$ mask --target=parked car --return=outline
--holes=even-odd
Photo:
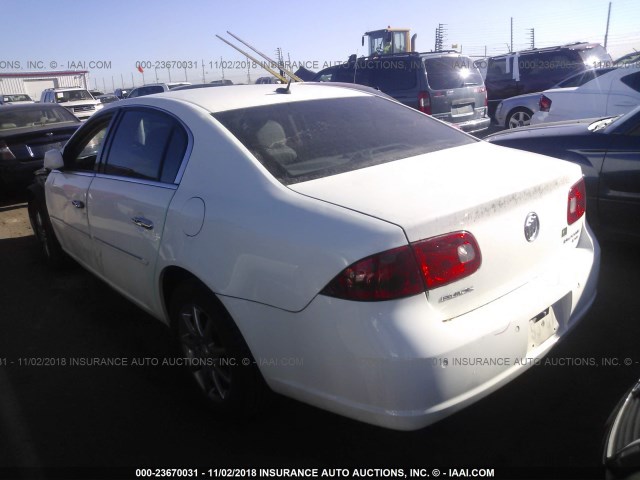
[[[540,357],[581,320],[595,298],[600,251],[584,218],[584,185],[580,168],[570,163],[487,144],[388,98],[353,88],[301,83],[285,86],[255,85],[188,90],[124,100],[103,110],[80,129],[62,151],[47,152],[46,202],[32,202],[29,210],[44,219],[44,252],[65,252],[126,297],[173,328],[181,346],[180,356],[215,409],[231,416],[254,410],[266,385],[277,392],[362,421],[402,430],[417,429],[440,419],[489,394],[531,366]],[[492,364],[474,364],[480,355]]]
[[[616,65],[622,65],[635,64],[639,62],[640,62],[640,52],[636,51],[635,51],[620,57],[614,61],[615,66]]]
[[[213,83],[193,84],[185,85],[176,87],[171,89],[173,91],[188,90],[192,89],[207,88],[226,86],[224,85],[219,83],[215,83],[211,82]],[[233,85],[232,83],[229,85]]]
[[[612,413],[608,422],[608,430],[605,441],[604,456],[604,464],[607,470],[606,480],[637,480],[640,470],[640,382],[637,382],[622,398]]]
[[[281,81],[275,77],[271,76],[263,76],[265,77],[260,77],[256,80],[255,84],[277,84],[281,83]]]
[[[61,148],[80,125],[80,121],[65,109],[55,104],[46,104],[24,103],[4,106],[0,109],[0,189],[3,190],[10,186],[25,185],[31,181],[35,170],[42,168],[45,151],[52,148]]]
[[[28,94],[2,94],[0,97],[0,105],[6,105],[20,103],[35,103]]]
[[[532,116],[531,123],[535,124],[585,118],[620,115],[630,111],[640,104],[640,64],[617,68],[579,87],[548,90],[541,95],[539,101],[539,110]]]
[[[506,99],[500,102],[496,110],[495,119],[497,124],[506,128],[515,128],[529,125],[534,112],[538,111],[541,92],[537,92],[517,96]],[[608,68],[600,68],[585,70],[570,76],[566,79],[554,86],[553,88],[563,88],[576,87],[588,82],[614,69],[612,66]]]
[[[599,235],[615,238],[640,239],[640,106],[633,111],[618,117],[609,117],[540,125],[496,133],[485,138],[490,143],[560,158],[581,166],[586,183],[589,222]]]
[[[140,87],[135,88],[128,93],[126,98],[134,98],[153,94],[166,92],[170,90],[167,84],[161,83],[151,84],[144,85]]]
[[[167,92],[173,89],[192,85],[188,82],[174,82],[172,83],[161,83],[149,84],[139,87],[133,89],[127,94],[127,98],[133,98],[153,94]]]
[[[487,114],[486,91],[482,77],[477,68],[468,57],[452,52],[439,52],[437,53],[416,53],[388,54],[378,57],[364,57],[356,60],[354,55],[347,63],[330,67],[318,72],[312,81],[319,82],[333,82],[356,83],[381,90],[402,103],[419,110],[441,120],[454,124],[463,131],[471,133],[487,130],[491,122]]]
[[[106,104],[114,102],[119,100],[121,99],[112,94],[104,94],[94,98],[104,104]]]
[[[68,88],[49,88],[44,90],[41,95],[40,103],[49,103],[60,104],[81,120],[85,120],[102,108],[102,104],[91,95],[88,90],[78,87],[72,87]]]
[[[592,68],[611,66],[611,57],[601,45],[592,43],[576,43],[559,46],[528,50],[490,57],[487,62],[487,70],[485,81],[488,96],[489,114],[493,118],[498,104],[505,99],[519,95],[543,91],[551,87],[571,75]]]
[[[133,89],[127,88],[117,88],[119,89],[115,89],[113,94],[119,99],[123,99],[126,98],[131,91]]]
[[[209,82],[210,85],[219,86],[226,86],[233,85],[233,83],[231,80],[227,79],[224,79],[220,80],[216,80]]]

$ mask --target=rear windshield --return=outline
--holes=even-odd
[[[70,91],[61,91],[55,92],[55,96],[56,102],[61,103],[72,101],[95,100],[87,90],[72,90]]]
[[[607,66],[611,65],[612,61],[611,57],[601,45],[596,46],[580,51],[580,55],[583,61],[586,66],[594,68]]]
[[[438,57],[434,58],[425,58],[424,62],[427,73],[427,79],[431,88],[435,90],[453,89],[462,87],[483,85],[483,79],[478,69],[469,58],[463,57]]]
[[[70,113],[66,109],[59,107],[53,108],[49,108],[45,106],[35,106],[31,108],[11,109],[7,107],[0,110],[0,130],[8,130],[17,128],[32,127],[68,122],[78,122],[77,118]]]
[[[285,185],[320,178],[444,149],[472,143],[476,140],[415,110],[382,98],[366,96],[346,98],[314,100],[240,109],[211,114],[219,121],[263,164],[272,175]]]
[[[2,99],[4,103],[5,102],[21,102],[32,101],[32,100],[28,95],[24,94],[14,94],[10,95],[4,95]]]

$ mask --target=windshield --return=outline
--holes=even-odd
[[[95,100],[87,90],[72,90],[70,91],[65,91],[55,92],[56,102],[61,103],[72,101]]]
[[[453,89],[468,86],[474,86],[483,85],[483,79],[478,69],[469,58],[463,57],[438,57],[436,58],[425,58],[424,61],[427,74],[427,79],[431,88],[436,90]]]
[[[35,106],[32,108],[16,109],[6,110],[0,110],[0,130],[8,130],[17,128],[32,127],[46,125],[50,125],[65,122],[79,122],[79,120],[65,109],[60,107],[53,108],[49,108],[45,106]]]
[[[4,103],[5,102],[17,102],[32,101],[32,100],[28,95],[24,94],[14,94],[10,95],[3,95],[2,99]]]
[[[233,110],[213,114],[267,169],[272,175],[284,184],[291,184],[333,175],[448,148],[472,143],[476,140],[417,111],[382,98],[368,97],[359,97],[305,101]]]

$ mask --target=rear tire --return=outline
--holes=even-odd
[[[511,129],[530,125],[531,119],[533,115],[532,111],[526,108],[522,107],[518,107],[509,113],[506,122],[505,126],[507,129]]]
[[[171,297],[170,313],[174,335],[191,376],[205,396],[214,411],[237,419],[250,417],[260,409],[262,398],[267,388],[248,348],[238,328],[214,294],[197,281],[188,281],[178,286]]]

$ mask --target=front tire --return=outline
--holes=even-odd
[[[533,111],[523,107],[519,107],[510,112],[507,118],[505,128],[511,129],[530,125],[531,119],[533,115]]]
[[[257,412],[266,387],[252,356],[238,328],[214,294],[197,281],[190,281],[179,285],[172,295],[170,309],[172,325],[178,345],[192,377],[206,397],[210,406],[217,412],[237,418],[246,418]]]
[[[41,202],[34,198],[29,200],[28,207],[28,212],[31,225],[40,246],[41,251],[48,266],[55,269],[59,269],[68,263],[68,258],[58,241],[54,231],[45,205]]]

